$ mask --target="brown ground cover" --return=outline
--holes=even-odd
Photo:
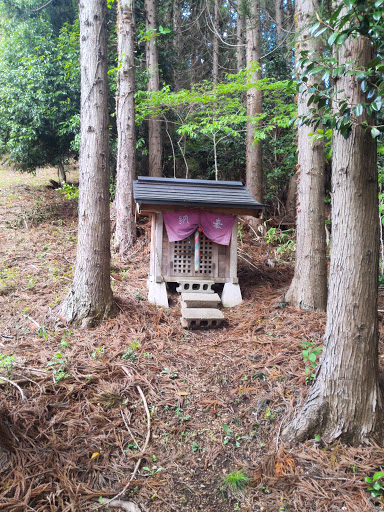
[[[339,442],[327,447],[318,438],[296,447],[285,446],[281,439],[281,430],[308,393],[301,345],[306,341],[321,346],[326,316],[287,307],[282,296],[292,276],[292,264],[278,260],[273,268],[265,263],[275,258],[273,245],[258,240],[243,228],[239,276],[244,298],[243,305],[225,312],[226,322],[222,330],[188,331],[181,329],[178,295],[173,291],[169,311],[146,303],[146,279],[149,262],[149,223],[140,224],[140,237],[129,261],[123,263],[113,256],[112,285],[120,313],[94,329],[48,328],[49,312],[63,300],[72,278],[76,246],[76,202],[44,186],[55,174],[49,170],[39,172],[37,177],[21,176],[4,169],[0,172],[0,365],[1,375],[17,383],[20,390],[2,380],[0,397],[14,452],[0,459],[0,510],[8,512],[37,511],[79,512],[108,509],[99,503],[100,497],[111,498],[125,488],[120,500],[136,502],[142,512],[323,511],[365,511],[382,509],[381,501],[370,497],[364,478],[380,470],[384,462],[383,449],[374,445],[350,449]],[[241,492],[225,486],[226,476],[240,468],[250,480]]]

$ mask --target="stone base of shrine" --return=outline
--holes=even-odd
[[[159,306],[167,308],[169,307],[167,291],[166,284],[165,282],[160,282],[160,283],[152,281],[149,278],[147,282],[148,292],[148,301]]]
[[[224,307],[234,307],[242,303],[242,297],[241,290],[239,284],[229,283],[225,283],[221,297],[221,302]]]

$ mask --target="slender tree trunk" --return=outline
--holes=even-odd
[[[69,322],[89,326],[100,320],[111,311],[113,300],[110,282],[110,227],[109,204],[109,136],[107,62],[107,45],[106,4],[105,0],[86,0],[79,3],[80,33],[81,99],[81,133],[79,189],[79,224],[76,267],[72,286],[61,308],[61,315]]]
[[[237,70],[238,73],[243,69],[244,65],[244,47],[243,49],[244,41],[244,0],[238,0],[237,11],[237,24],[236,28],[237,32],[237,46],[236,50]]]
[[[283,5],[282,0],[275,0],[275,10],[276,32],[276,42],[278,43],[282,40],[283,36]],[[297,6],[297,2],[296,0],[296,4]]]
[[[262,146],[261,141],[255,142],[255,133],[259,123],[247,122],[246,147],[246,181],[247,187],[253,197],[259,202],[263,202],[264,190],[262,160]],[[256,63],[260,64],[261,58],[261,38],[260,15],[260,0],[254,0],[250,5],[250,11],[247,17],[246,30],[246,59],[248,67]],[[262,112],[262,92],[256,88],[252,88],[247,91],[247,117],[254,118]],[[251,73],[250,80],[254,82],[261,79],[261,67],[257,68]]]
[[[133,204],[132,189],[136,168],[135,104],[134,96],[135,86],[135,58],[134,35],[134,0],[118,0],[118,45],[119,67],[117,84],[116,117],[118,138],[117,155],[117,184],[115,201],[116,215],[115,248],[123,257],[127,252],[135,242],[136,228],[133,213]]]
[[[175,0],[175,3],[173,13],[173,29],[175,36],[173,40],[174,50],[176,57],[176,63],[179,63],[181,55],[181,45],[182,41],[181,26],[182,17],[181,16],[181,9],[180,0]],[[179,91],[180,89],[179,79],[179,75],[177,66],[174,66],[173,73],[174,77],[175,91]]]
[[[297,178],[296,173],[289,178],[287,189],[287,194],[285,206],[286,211],[286,215],[287,215],[293,219],[296,217],[297,190]]]
[[[218,82],[219,70],[219,7],[218,0],[214,0],[214,15],[213,24],[214,28],[213,41],[213,82],[216,86]]]
[[[286,296],[287,301],[296,306],[304,309],[325,310],[327,298],[327,270],[325,229],[324,198],[325,158],[323,141],[312,142],[308,134],[314,131],[313,127],[300,124],[298,128],[298,178],[296,252],[296,261],[294,277]],[[297,0],[296,5],[297,34],[299,34],[298,49],[298,59],[301,51],[320,51],[320,38],[311,38],[308,31],[314,14],[320,7],[320,0]],[[299,118],[309,113],[307,103],[310,96],[306,90],[298,93],[298,112]],[[307,84],[309,88],[321,78],[318,76],[311,76]]]
[[[158,49],[156,43],[156,7],[155,0],[145,0],[144,4],[146,16],[146,31],[151,33],[146,42],[146,59],[148,75],[148,83],[147,87],[148,91],[154,92],[159,91]],[[150,176],[161,177],[162,173],[161,154],[162,154],[161,137],[161,122],[159,116],[153,116],[148,120],[149,158],[149,172]]]
[[[349,443],[358,444],[372,438],[382,442],[383,424],[383,402],[378,375],[378,336],[377,313],[378,265],[378,200],[376,144],[369,131],[365,131],[361,125],[355,125],[347,139],[335,130],[333,144],[332,209],[332,243],[327,320],[323,355],[316,373],[315,381],[305,404],[283,433],[285,438],[300,441],[319,434],[327,443],[339,438]],[[358,38],[349,38],[342,47],[338,47],[338,58],[340,65],[352,60],[357,68],[364,67],[372,57],[372,45],[363,35]],[[350,107],[367,101],[354,76],[343,75],[336,83],[337,99],[346,98]],[[371,123],[369,118],[364,114],[357,121]]]
[[[66,183],[66,175],[63,162],[60,162],[57,166],[57,170],[59,182],[62,183]]]

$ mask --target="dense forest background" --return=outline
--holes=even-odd
[[[247,2],[207,1],[186,2],[178,1],[157,2],[157,26],[155,34],[146,29],[144,3],[137,1],[135,11],[136,41],[135,58],[136,82],[137,175],[148,175],[148,118],[156,112],[161,128],[161,171],[163,176],[215,179],[215,151],[217,155],[218,180],[245,180],[246,136],[246,28]],[[0,150],[17,169],[31,171],[48,164],[64,169],[70,157],[77,158],[79,149],[80,104],[79,29],[76,3],[56,0],[41,8],[39,2],[5,1],[1,4],[0,81]],[[295,91],[290,81],[294,76],[294,3],[281,1],[275,3],[265,2],[260,11],[262,74],[263,105],[259,117],[257,137],[263,142],[262,160],[265,179],[265,200],[283,215],[287,197],[289,177],[296,172],[296,138],[294,124],[296,116]],[[111,165],[112,172],[111,187],[113,194],[113,179],[116,167],[117,134],[115,112],[116,78],[118,67],[116,19],[116,2],[111,2],[108,10]],[[157,96],[147,92],[148,74],[145,53],[145,43],[153,35],[157,42],[160,92]]]

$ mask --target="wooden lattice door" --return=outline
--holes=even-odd
[[[187,276],[194,277],[198,276],[205,277],[213,277],[217,275],[217,260],[218,256],[217,245],[210,240],[202,233],[200,233],[200,261],[199,270],[195,272],[195,255],[194,236],[192,235],[183,240],[170,243],[170,258],[172,275],[177,276]]]

